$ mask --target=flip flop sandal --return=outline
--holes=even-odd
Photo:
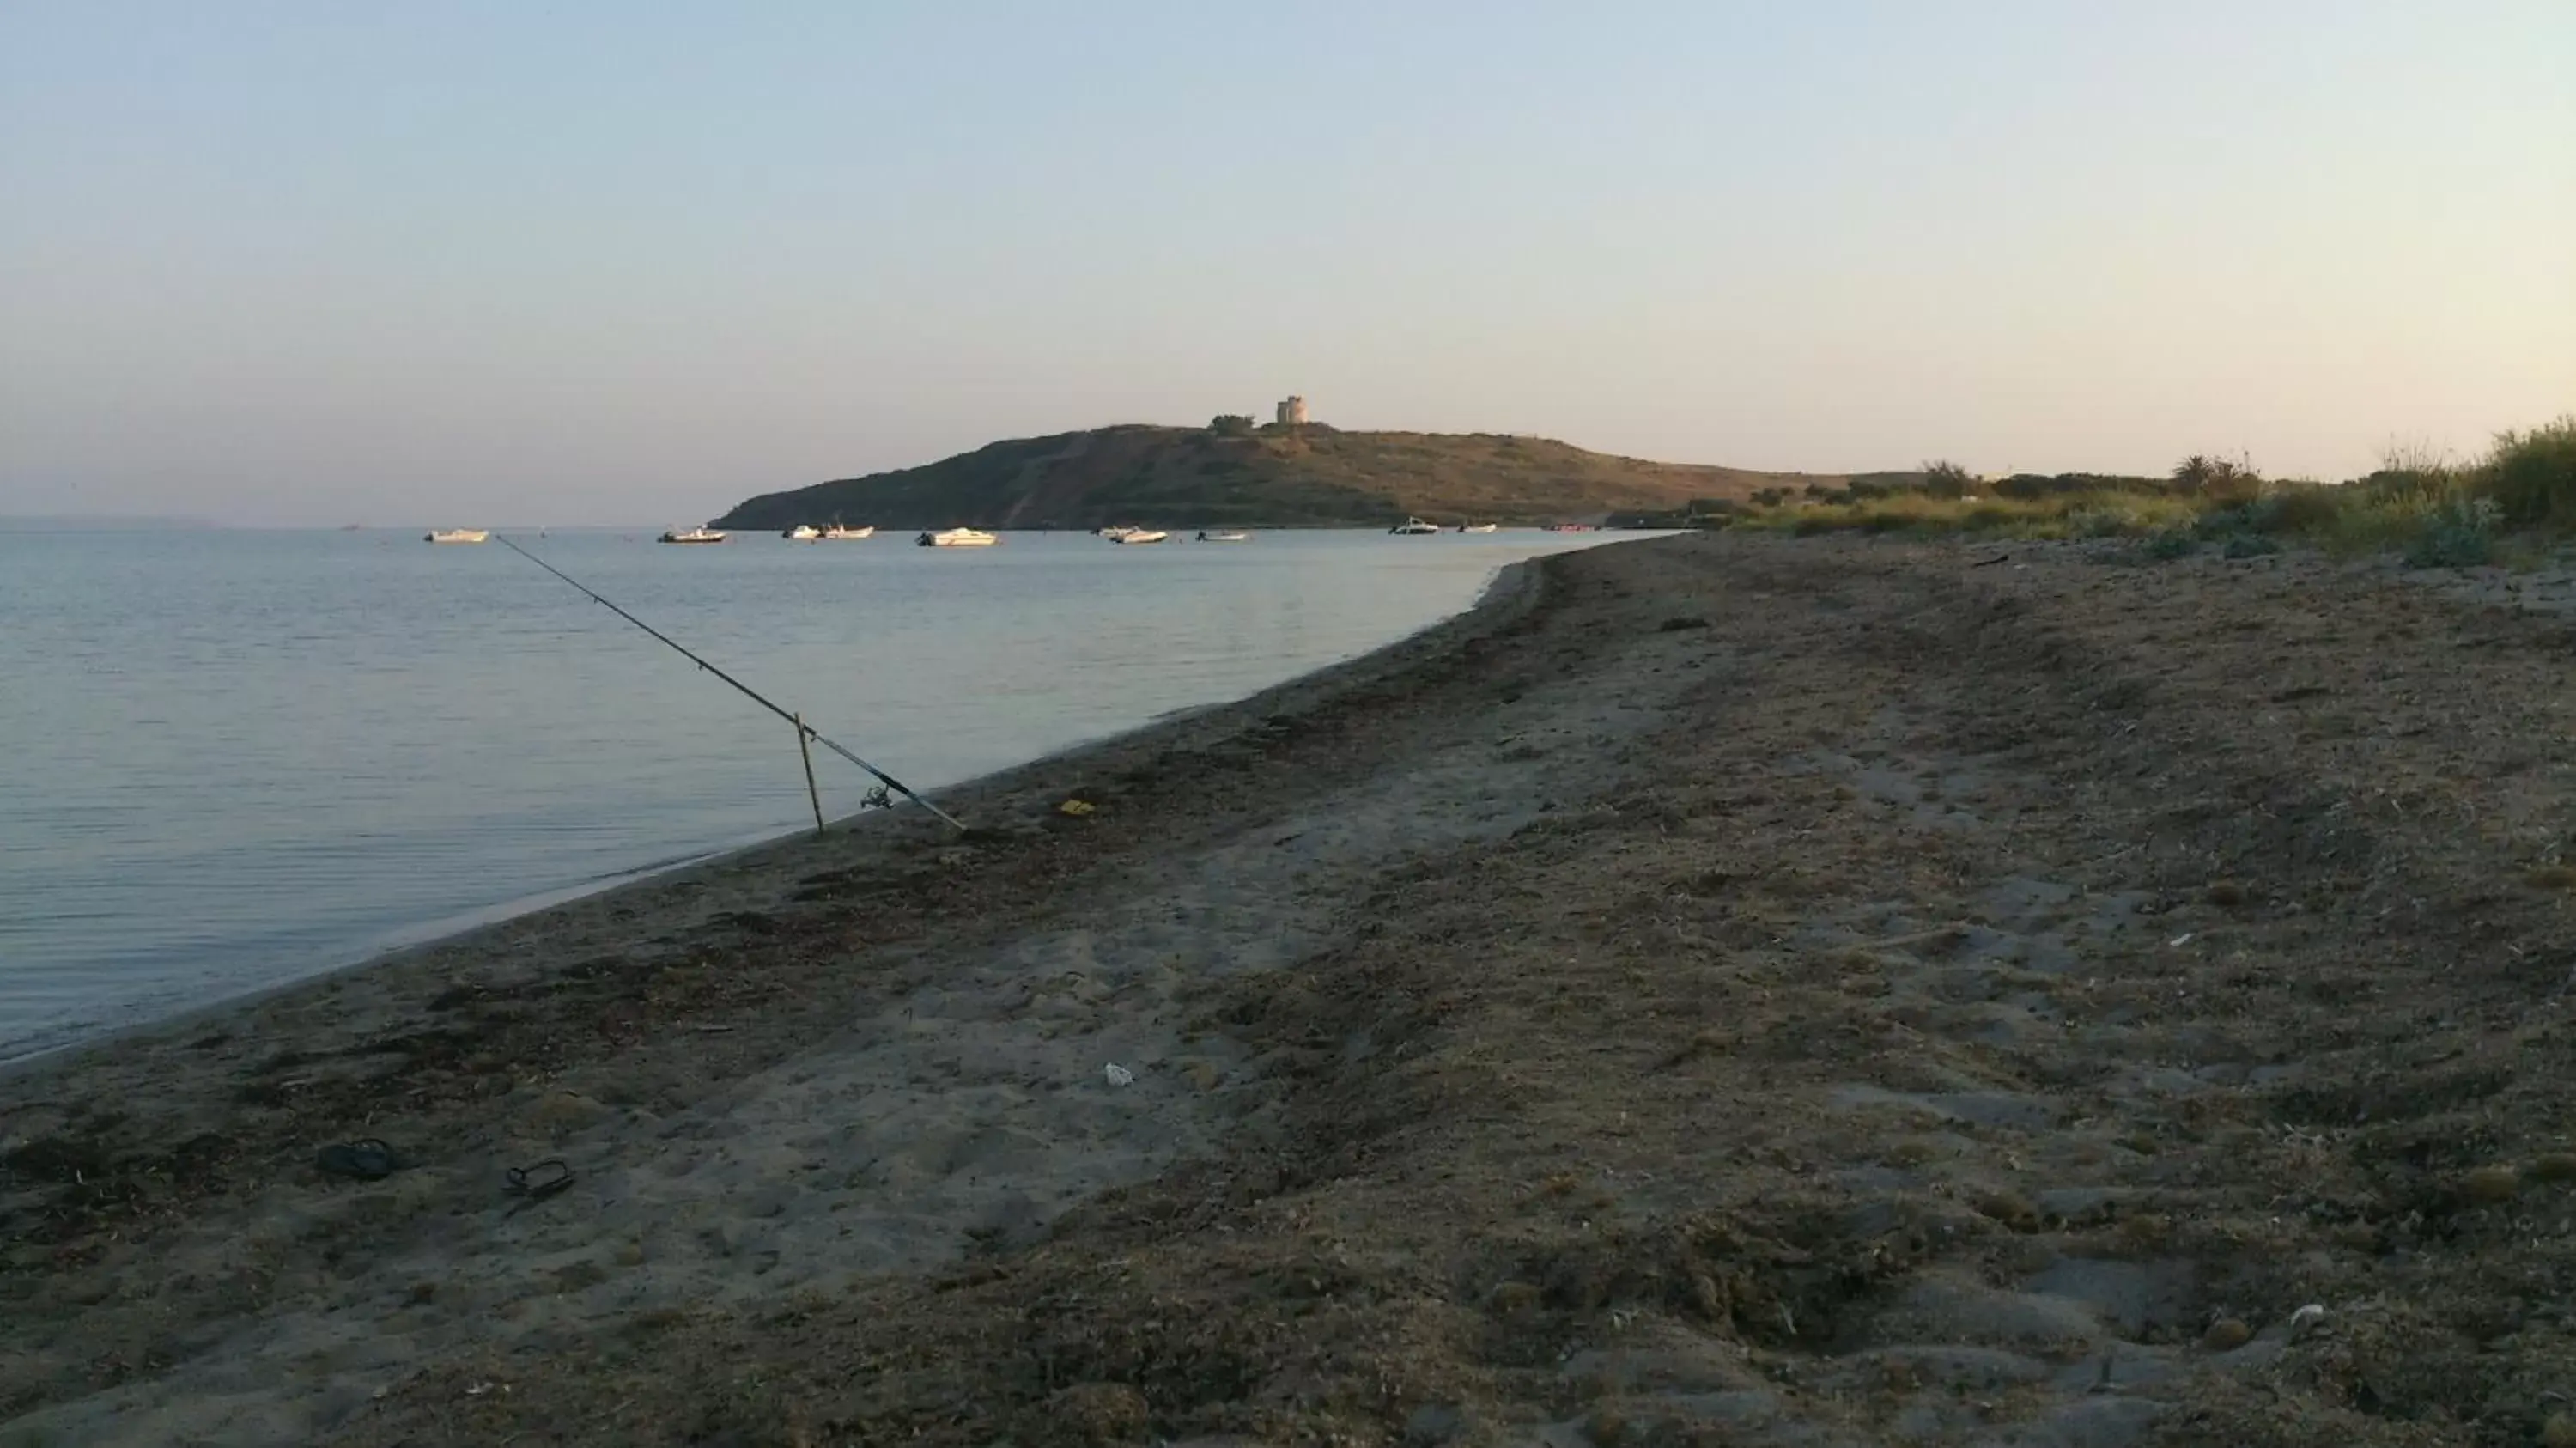
[[[380,1180],[407,1165],[396,1151],[382,1139],[368,1138],[352,1142],[327,1145],[317,1153],[316,1165],[323,1173],[367,1181]]]
[[[523,1167],[509,1168],[506,1172],[506,1191],[532,1202],[544,1199],[569,1188],[575,1177],[563,1159],[551,1158]]]

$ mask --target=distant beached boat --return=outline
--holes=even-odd
[[[709,544],[726,542],[729,534],[702,527],[667,531],[660,536],[659,542],[673,544]]]
[[[488,530],[474,529],[433,530],[425,535],[425,541],[434,544],[481,544],[489,539]]]
[[[1216,543],[1243,543],[1251,540],[1251,536],[1248,532],[1228,530],[1211,533],[1203,531],[1197,534],[1196,541]]]
[[[782,537],[792,541],[814,541],[822,536],[821,531],[810,525],[798,525],[782,532]]]
[[[924,531],[916,540],[917,545],[929,547],[986,547],[995,545],[1000,541],[997,535],[966,527],[961,527],[935,532]]]
[[[824,541],[864,540],[873,537],[876,531],[873,525],[851,528],[836,523],[821,531],[819,538]]]
[[[1110,541],[1124,545],[1159,543],[1168,540],[1168,532],[1140,528],[1124,530]]]
[[[1408,517],[1404,522],[1389,529],[1389,534],[1411,536],[1436,535],[1441,531],[1437,525],[1417,517]]]

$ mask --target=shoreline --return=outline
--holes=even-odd
[[[427,921],[378,932],[384,943],[278,983],[207,1000],[29,1050],[0,1044],[0,1083],[68,1055],[190,1025],[356,972],[401,963],[448,948],[469,947],[486,933],[569,906],[660,883],[682,881],[702,870],[769,859],[765,852],[816,841],[812,829],[793,827],[739,843],[722,845]],[[1086,755],[1138,743],[1157,731],[1215,722],[1273,695],[1330,686],[1335,675],[1427,640],[1431,635],[1498,607],[1525,606],[1535,594],[1539,556],[1500,566],[1465,607],[1363,654],[1319,666],[1237,698],[1178,708],[1139,723],[923,793],[965,818],[954,800],[1009,794],[1025,786],[1030,773],[1076,766]],[[901,803],[888,810],[863,810],[830,818],[829,832],[899,828],[898,820],[928,821],[917,806]]]
[[[471,948],[490,935],[564,909],[662,885],[686,885],[701,873],[784,862],[800,846],[823,846],[810,829],[793,829],[752,841],[688,856],[678,863],[642,866],[593,885],[579,885],[495,904],[486,918],[450,929],[433,922],[417,928],[435,932],[270,986],[212,1000],[31,1053],[0,1058],[0,1084],[81,1052],[205,1026],[215,1018],[371,969],[394,968],[446,951]],[[1392,655],[1440,647],[1439,636],[1458,627],[1496,626],[1535,603],[1541,582],[1536,557],[1501,566],[1466,607],[1367,653],[1317,667],[1236,699],[1194,706],[926,793],[965,820],[979,801],[996,801],[1024,792],[1042,776],[1082,766],[1087,759],[1123,748],[1148,747],[1159,733],[1194,727],[1225,729],[1230,719],[1272,698],[1331,688],[1346,674],[1353,679],[1395,665]],[[951,835],[915,806],[900,804],[891,809],[860,811],[830,819],[829,834],[882,840],[891,833]]]

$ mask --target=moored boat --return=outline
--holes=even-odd
[[[836,523],[822,530],[819,536],[824,541],[864,540],[873,537],[876,530],[873,525],[852,528]]]
[[[667,531],[660,536],[659,542],[674,544],[705,544],[722,543],[728,540],[729,534],[703,527],[694,528]]]
[[[1123,545],[1150,544],[1166,541],[1169,536],[1167,532],[1155,530],[1138,528],[1124,530],[1110,541]]]
[[[991,547],[1000,541],[997,535],[967,527],[960,527],[935,532],[925,531],[916,538],[917,545],[928,547]]]
[[[1437,524],[1410,515],[1403,523],[1391,527],[1388,532],[1393,535],[1415,536],[1436,535],[1441,531]]]
[[[1200,531],[1195,541],[1217,543],[1241,543],[1250,541],[1252,536],[1248,532],[1231,530],[1213,532]]]
[[[1485,523],[1472,525],[1461,525],[1458,531],[1463,534],[1493,534],[1498,532],[1500,525],[1493,523]]]
[[[449,530],[433,530],[425,535],[425,541],[434,544],[480,544],[486,542],[489,536],[488,530],[474,529],[453,529]]]
[[[782,538],[794,541],[814,541],[822,536],[821,531],[810,525],[801,524],[782,532]]]

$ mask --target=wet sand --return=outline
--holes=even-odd
[[[1,1077],[0,1443],[547,1442],[2524,1443],[2576,1392],[2576,1093],[2576,774],[2570,618],[2486,579],[2454,588],[2304,557],[2134,565],[2091,551],[1710,537],[1614,546],[1528,565],[1478,611],[1357,664],[942,796],[975,834],[892,813],[647,881]],[[373,1135],[413,1163],[378,1183],[322,1176],[316,1147]],[[560,1194],[513,1196],[504,1172],[555,1157],[573,1176]]]

